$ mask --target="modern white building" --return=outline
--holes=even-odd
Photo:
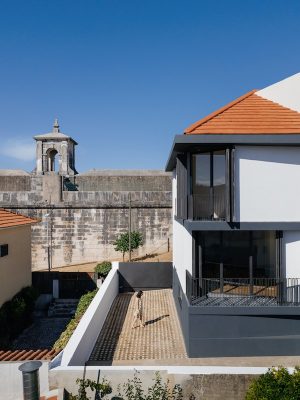
[[[175,138],[166,169],[173,172],[173,201],[174,217],[173,226],[174,268],[173,291],[189,357],[216,356],[277,355],[300,354],[300,205],[300,73],[264,89],[251,91],[192,125]]]

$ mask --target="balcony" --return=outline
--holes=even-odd
[[[187,297],[191,306],[220,306],[224,307],[229,306],[293,306],[300,306],[300,278],[224,278],[222,277],[210,279],[204,278],[193,278],[190,273],[186,270],[186,291]]]

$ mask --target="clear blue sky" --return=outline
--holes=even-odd
[[[50,131],[54,118],[59,117],[61,130],[77,139],[77,169],[82,172],[92,168],[164,168],[174,135],[181,133],[185,127],[242,94],[254,88],[261,88],[300,71],[300,0],[294,0],[225,0],[117,0],[0,0],[0,103],[1,107],[0,142],[0,168],[21,168],[29,171],[34,168],[32,135]]]

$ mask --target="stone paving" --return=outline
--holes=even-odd
[[[184,344],[172,294],[171,289],[157,290],[145,291],[143,297],[143,307],[144,319],[146,326],[132,329],[132,324],[134,317],[135,298],[132,293],[119,294],[113,304],[98,338],[89,360],[91,364],[96,362],[100,364],[109,362],[117,364],[123,361],[125,363],[134,360],[153,360],[157,361],[167,360],[176,360],[179,362],[187,358]]]

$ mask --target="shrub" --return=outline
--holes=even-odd
[[[129,250],[129,233],[128,232],[121,234],[114,243],[115,248],[115,252],[116,251],[122,252],[123,257],[123,261],[124,261],[125,253],[130,251]],[[130,236],[131,242],[130,244],[131,248],[131,252],[136,249],[143,245],[143,238],[141,233],[137,231],[132,231]]]
[[[108,261],[104,261],[100,263],[94,268],[95,273],[99,273],[98,274],[100,277],[105,278],[111,270],[112,266],[111,262]]]
[[[57,341],[54,343],[53,348],[56,350],[60,350],[64,348],[67,344],[69,340],[76,328],[81,318],[89,306],[96,294],[98,289],[95,289],[95,290],[87,293],[80,298],[75,314],[75,315],[68,324],[66,328],[61,334]]]
[[[246,400],[296,400],[300,399],[300,368],[296,367],[293,373],[289,374],[288,370],[282,366],[277,368],[270,368],[266,373],[262,375],[251,383],[247,392],[246,396]]]
[[[32,287],[25,287],[12,298],[11,300],[4,303],[0,309],[0,348],[5,349],[9,347],[11,342],[32,322],[32,318],[31,318],[34,307],[35,302],[38,296],[37,290]]]
[[[142,388],[142,382],[137,373],[135,373],[133,379],[128,379],[126,383],[124,383],[122,393],[119,384],[118,391],[118,395],[111,398],[117,400],[183,400],[183,392],[180,385],[175,385],[171,388],[169,380],[163,382],[159,372],[156,371],[153,385],[149,387],[146,391]],[[86,388],[99,393],[101,399],[112,393],[112,389],[110,383],[104,379],[103,379],[101,383],[97,383],[88,379],[79,379],[75,382],[79,385],[78,395],[69,394],[69,400],[87,400],[91,398],[87,396]]]

